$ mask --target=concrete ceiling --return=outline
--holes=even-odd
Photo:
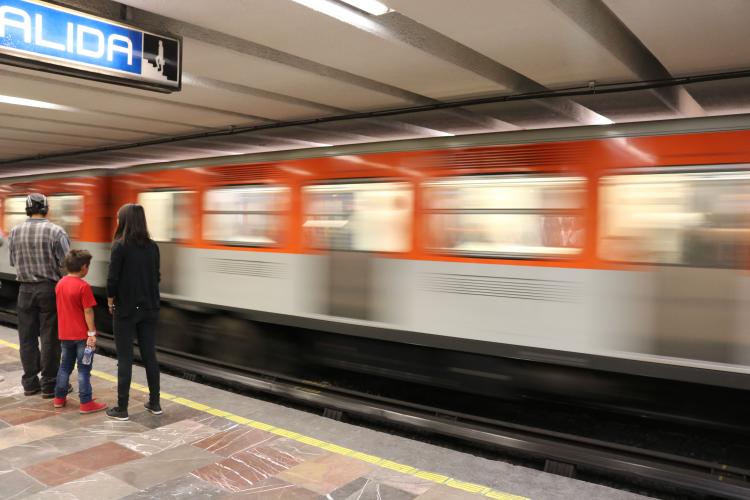
[[[112,168],[185,159],[416,138],[709,116],[750,112],[750,94],[746,80],[725,80],[612,94],[580,95],[494,103],[341,121],[324,121],[333,117],[498,96],[605,85],[750,69],[750,1],[740,0],[383,0],[393,11],[377,17],[352,8],[336,0],[325,0],[347,14],[344,21],[310,8],[313,0],[122,0],[68,0],[64,3],[157,32],[183,37],[183,91],[163,94],[0,65],[0,94],[55,104],[54,110],[0,103],[0,176],[10,176],[69,169]],[[274,126],[291,122],[304,122],[284,129]],[[219,135],[240,128],[240,134]]]

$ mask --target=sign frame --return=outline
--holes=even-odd
[[[146,38],[159,40],[160,46],[164,40],[168,44],[176,44],[176,51],[172,50],[176,71],[176,82],[163,83],[146,78],[141,75],[72,60],[15,48],[2,44],[3,38],[0,38],[0,64],[3,64],[88,80],[125,86],[164,93],[180,92],[182,85],[183,37],[175,35],[159,33],[105,17],[83,10],[78,10],[67,5],[61,5],[58,1],[40,0],[13,0],[14,3],[22,3],[53,10],[66,15],[86,19],[118,29],[130,30],[141,34],[141,50],[133,52],[133,57],[141,57],[141,65],[148,63],[143,57],[143,44]],[[0,8],[8,3],[0,0]]]

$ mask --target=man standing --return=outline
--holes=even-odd
[[[57,333],[57,318],[55,285],[62,276],[61,269],[70,245],[69,237],[62,228],[50,222],[46,217],[49,208],[46,195],[34,192],[26,197],[26,213],[29,217],[25,222],[14,227],[9,234],[10,265],[16,267],[17,280],[20,284],[18,299],[18,328],[21,360],[23,368],[22,383],[26,397],[42,392],[42,398],[53,398],[61,351]],[[41,370],[41,385],[38,377]],[[41,356],[39,347],[41,339]]]

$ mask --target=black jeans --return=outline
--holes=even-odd
[[[158,403],[160,395],[160,375],[158,363],[156,356],[156,333],[158,318],[158,310],[136,309],[133,314],[122,317],[115,312],[114,321],[114,334],[118,367],[118,406],[123,409],[127,409],[132,375],[133,351],[133,341],[137,339],[142,360],[145,367],[151,403]]]
[[[34,391],[41,388],[43,393],[53,393],[60,361],[61,352],[57,332],[57,316],[55,290],[55,284],[50,281],[36,283],[24,283],[20,285],[17,304],[18,318],[18,329],[20,349],[20,357],[24,372],[22,376],[22,385],[25,391]],[[41,370],[41,384],[38,376]]]

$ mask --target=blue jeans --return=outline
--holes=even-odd
[[[61,340],[62,358],[58,372],[55,390],[55,398],[62,398],[67,397],[70,374],[77,363],[78,373],[79,399],[82,404],[92,401],[92,388],[90,382],[90,374],[93,363],[86,365],[82,364],[82,360],[86,344],[86,340]]]

